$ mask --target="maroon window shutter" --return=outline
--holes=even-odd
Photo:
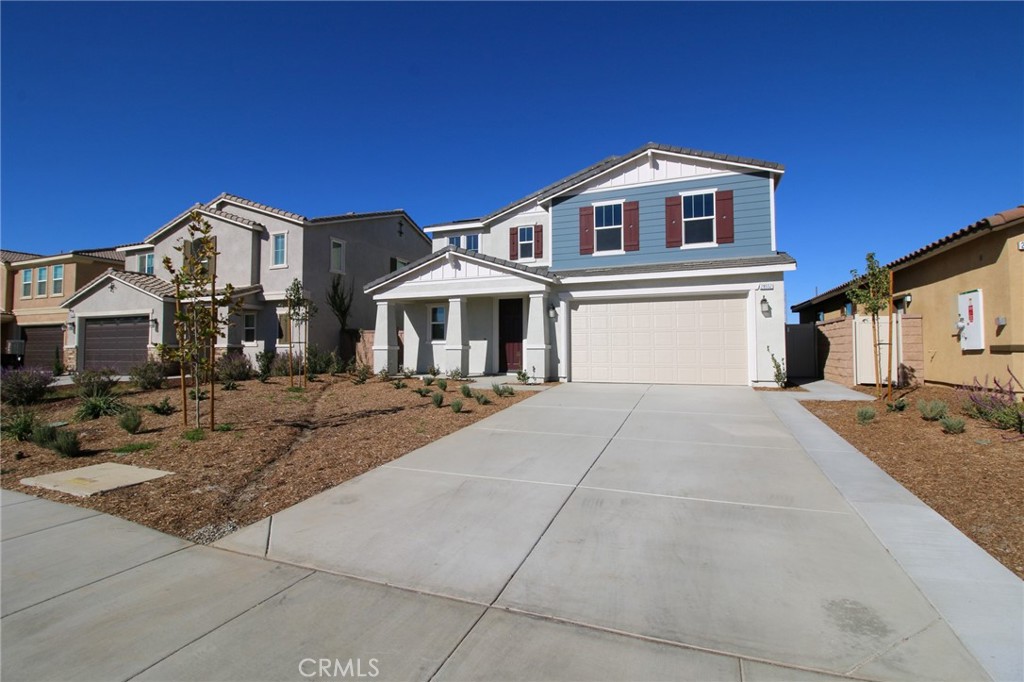
[[[543,226],[539,224],[534,226],[534,257],[539,259],[543,257]]]
[[[580,253],[582,255],[594,254],[594,210],[592,206],[579,208]]]
[[[733,200],[733,190],[722,190],[715,193],[715,201],[716,228],[717,238],[717,243],[734,243]]]
[[[624,202],[623,221],[623,247],[624,251],[638,251],[640,247],[639,212],[639,201],[633,201],[631,202]]]
[[[512,227],[509,231],[509,260],[518,260],[518,228]]]
[[[682,196],[670,196],[665,199],[665,230],[666,248],[677,248],[682,246]]]

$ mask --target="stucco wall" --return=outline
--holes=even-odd
[[[850,317],[821,322],[817,323],[818,341],[819,367],[823,368],[824,379],[844,385],[854,385],[854,378],[853,319]]]

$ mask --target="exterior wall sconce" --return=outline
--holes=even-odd
[[[159,331],[159,322],[158,318],[152,317],[149,321],[153,331]]]
[[[68,332],[75,333],[76,326],[75,322],[72,320],[62,325],[62,330]]]
[[[547,313],[549,318],[554,319],[556,316],[556,306],[553,304],[549,304]]]
[[[767,300],[766,296],[762,296],[760,304],[760,308],[763,315],[767,317],[772,315],[772,308]]]

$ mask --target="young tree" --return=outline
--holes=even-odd
[[[212,236],[212,226],[196,211],[192,211],[186,239],[174,249],[182,254],[180,266],[176,266],[170,257],[164,257],[163,266],[169,272],[176,291],[175,331],[178,343],[176,348],[162,348],[162,354],[186,367],[193,377],[196,428],[200,428],[200,381],[208,375],[212,380],[214,369],[214,352],[216,340],[230,323],[230,316],[238,310],[240,302],[233,301],[233,285],[225,284],[219,296],[216,290],[216,237]],[[210,397],[211,430],[215,413],[214,394],[211,388]]]
[[[308,322],[317,314],[318,310],[314,302],[306,297],[300,280],[295,278],[285,293],[288,309],[289,322],[295,322],[298,333],[298,343],[304,350],[303,354],[302,379],[304,386],[308,378],[308,351],[305,347],[305,340],[308,340]],[[290,379],[291,381],[291,360],[289,360]]]
[[[353,299],[353,291],[351,287],[347,286],[343,277],[337,274],[332,277],[331,282],[326,292],[326,300],[331,310],[340,324],[339,340],[340,344],[351,343],[350,331],[348,327],[348,320],[351,310]],[[348,347],[342,348],[339,344],[339,349],[343,360],[347,361]]]
[[[881,357],[878,328],[878,319],[879,313],[888,309],[891,297],[889,269],[879,265],[873,252],[866,254],[866,271],[863,276],[858,274],[856,269],[851,270],[851,275],[854,280],[846,292],[848,299],[856,306],[871,316],[875,366],[875,377],[876,397],[881,397]]]

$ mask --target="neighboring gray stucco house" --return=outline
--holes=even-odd
[[[608,158],[483,217],[427,227],[435,252],[370,284],[364,290],[378,302],[374,344],[375,369],[398,367],[398,326],[404,326],[404,364],[419,372],[431,365],[470,374],[499,374],[522,369],[533,376],[571,381],[645,382],[749,385],[772,383],[771,351],[782,361],[785,355],[784,272],[796,269],[795,261],[776,247],[775,192],[785,169],[776,163],[651,143],[627,154]]]
[[[174,291],[162,262],[166,256],[179,263],[181,256],[175,249],[186,236],[192,210],[201,213],[217,239],[217,285],[232,283],[243,308],[217,346],[223,350],[239,350],[253,357],[263,349],[281,350],[287,336],[278,321],[286,311],[285,290],[297,277],[320,311],[310,324],[308,342],[328,351],[337,348],[340,328],[326,301],[326,291],[334,274],[342,275],[355,295],[348,326],[353,329],[373,328],[376,306],[362,291],[364,285],[430,252],[430,240],[403,209],[312,218],[223,193],[207,203],[190,207],[138,243],[118,249],[125,254],[125,272],[106,271],[62,304],[68,311],[69,341],[76,349],[76,370],[112,367],[123,372],[152,356],[156,344],[177,345],[173,325]]]

